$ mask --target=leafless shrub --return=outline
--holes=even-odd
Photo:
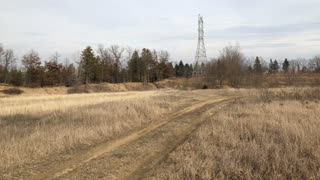
[[[207,70],[207,78],[210,82],[215,83],[219,82],[218,83],[221,87],[222,85],[224,80],[228,81],[229,84],[234,87],[238,87],[240,84],[241,79],[244,74],[244,58],[245,60],[243,53],[242,53],[239,45],[233,46],[232,45],[225,47],[220,53],[220,55],[218,59],[214,59],[210,62],[207,65],[206,72]]]
[[[18,95],[23,93],[24,91],[18,88],[11,88],[3,90],[2,91],[3,93],[9,95]]]

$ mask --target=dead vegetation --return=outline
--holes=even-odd
[[[221,90],[207,90],[189,91],[167,90],[137,92],[107,93],[99,93],[43,96],[20,96],[1,98],[0,125],[0,178],[8,179],[16,174],[18,169],[24,174],[23,168],[32,168],[31,164],[38,164],[44,161],[49,163],[54,160],[58,161],[61,154],[68,155],[99,143],[114,139],[141,127],[153,121],[159,121],[182,104],[187,104],[199,100],[207,100],[217,95],[222,95],[226,97],[247,92],[248,96],[243,99],[235,101],[222,110],[212,115],[181,145],[176,149],[158,166],[146,175],[147,179],[305,179],[320,179],[320,123],[318,115],[320,108],[319,88],[307,88],[263,89],[242,90],[229,88]]]
[[[0,92],[4,93],[6,95],[18,95],[23,93],[23,91],[21,89],[17,88],[7,88],[9,89],[5,89],[1,91]]]
[[[181,97],[172,92],[152,91],[147,92],[113,93],[108,94],[102,93],[98,94],[66,95],[38,96],[39,97],[30,96],[22,97],[22,96],[0,99],[1,108],[0,115],[0,174],[7,174],[11,172],[16,168],[29,164],[33,164],[45,159],[61,153],[73,152],[82,147],[84,147],[114,138],[129,132],[129,131],[156,120],[159,120],[177,104]]]
[[[320,100],[320,89],[318,88],[295,88],[287,89],[289,88],[285,89],[262,89],[258,90],[258,95],[257,100],[260,100],[264,102],[270,102],[274,100],[287,100],[306,101],[316,101]]]
[[[149,174],[146,179],[320,179],[320,123],[319,119],[320,105],[317,101],[319,98],[319,89],[290,89],[287,91],[282,89],[257,92],[256,90],[251,96],[252,98],[237,101],[224,110],[216,114],[210,118],[183,144],[170,154],[167,160]]]
[[[148,90],[153,90],[157,89],[157,88],[156,84],[150,83],[145,85],[142,83],[120,83],[116,84],[108,83],[102,83],[100,84],[93,84],[79,85],[75,85],[71,87],[58,86],[54,87],[31,88],[25,87],[19,87],[19,88],[7,85],[2,85],[0,84],[0,96],[2,95],[1,94],[6,95],[44,95],[67,94],[71,94],[90,93],[113,92],[139,91]]]

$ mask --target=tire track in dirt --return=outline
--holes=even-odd
[[[204,119],[200,118],[205,112],[214,106],[235,98],[233,97],[202,101],[175,113],[167,118],[167,120],[153,123],[144,128],[125,137],[102,144],[90,149],[84,153],[77,155],[66,161],[56,164],[51,167],[48,167],[48,171],[35,175],[29,179],[86,179],[90,178],[121,179],[138,179],[143,176],[143,174],[159,163],[172,151],[187,138],[189,134],[197,128]],[[134,157],[141,158],[136,161]]]

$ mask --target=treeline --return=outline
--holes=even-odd
[[[224,82],[231,85],[231,86],[235,87],[240,85],[241,80],[253,79],[252,85],[258,85],[263,83],[263,77],[274,74],[279,73],[287,74],[289,78],[298,73],[320,73],[320,56],[315,56],[314,58],[307,60],[302,58],[293,60],[284,59],[282,63],[276,60],[270,59],[269,63],[266,63],[261,57],[257,57],[253,60],[244,56],[239,46],[231,46],[226,47],[221,51],[219,57],[211,60],[206,64],[205,68],[205,72],[204,76],[212,83],[222,86]]]
[[[182,60],[178,63],[170,63],[170,54],[166,51],[158,51],[145,48],[141,50],[134,50],[130,48],[124,48],[114,45],[107,48],[100,46],[95,51],[89,46],[82,51],[78,58],[72,63],[66,59],[64,63],[61,63],[60,55],[56,53],[48,59],[43,62],[37,52],[32,50],[24,55],[20,58],[16,58],[12,49],[4,49],[0,44],[0,83],[10,84],[16,86],[40,87],[47,86],[73,86],[77,84],[100,83],[107,82],[111,83],[136,82],[150,83],[173,77],[184,77],[189,78],[194,75],[199,76],[199,71],[194,71],[193,64],[184,64]],[[268,63],[260,57],[249,59],[243,54],[239,46],[228,46],[223,49],[218,57],[211,60],[208,63],[201,65],[201,77],[206,77],[211,83],[220,85],[227,84],[235,87],[240,85],[241,81],[246,80],[253,80],[254,85],[262,84],[263,77],[274,74],[280,73],[287,74],[291,77],[298,73],[320,73],[320,56],[316,56],[308,60],[302,58],[293,60],[285,59],[281,62],[272,58]],[[17,64],[20,65],[19,69]]]
[[[56,53],[43,63],[39,55],[36,51],[32,50],[19,59],[15,57],[13,50],[5,49],[0,45],[0,83],[10,84],[16,86],[40,87],[47,86],[72,86],[77,84],[100,83],[107,82],[111,83],[134,82],[142,82],[146,83],[158,81],[172,77],[192,77],[192,65],[185,64],[181,61],[174,65],[170,60],[170,54],[166,51],[157,51],[144,48],[140,51],[129,48],[122,48],[116,45],[113,45],[108,48],[101,46],[95,51],[89,46],[82,51],[80,56],[75,63],[71,63],[67,60],[63,63],[60,62],[60,55]],[[21,68],[17,68],[17,64],[20,59]]]

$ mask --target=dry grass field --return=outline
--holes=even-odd
[[[89,93],[112,92],[119,92],[134,91],[149,90],[153,90],[157,89],[156,85],[155,84],[151,84],[145,85],[142,83],[133,83],[127,82],[129,83],[120,83],[116,84],[108,83],[95,84],[79,85],[71,87],[60,86],[56,87],[44,87],[40,88],[40,87],[36,88],[22,87],[14,87],[4,84],[0,84],[0,98],[2,97],[6,97],[14,95],[17,95],[32,96],[36,94],[39,95],[55,95],[70,94]]]
[[[250,89],[251,90],[226,88],[218,90],[200,90],[186,91],[167,89],[162,90],[125,92],[58,95],[23,95],[0,98],[0,179],[49,179],[54,177],[64,179],[166,179],[320,179],[320,102],[320,88]],[[44,174],[30,178],[35,174],[44,172]],[[234,99],[241,95],[242,99]]]
[[[251,91],[249,98],[239,100],[223,110],[211,117],[184,143],[168,156],[168,158],[159,166],[149,173],[146,179],[320,179],[320,106],[319,102],[320,98],[320,89],[284,89]]]
[[[23,95],[6,97],[0,98],[0,174],[2,174],[2,178],[10,178],[12,173],[24,178],[25,170],[45,161],[56,161],[63,156],[63,158],[68,158],[68,153],[71,157],[72,154],[100,143],[120,137],[155,121],[161,121],[169,114],[184,106],[188,106],[188,102],[201,98],[206,98],[206,95],[202,95],[198,92],[172,90],[145,91],[137,91],[114,93],[100,93],[57,95]]]
[[[182,96],[169,91],[148,91],[144,92],[111,93],[89,94],[40,96],[20,96],[0,99],[0,160],[0,169],[13,169],[18,166],[45,158],[51,155],[75,150],[84,145],[90,145],[100,141],[113,138],[149,122],[159,119],[177,105]]]

